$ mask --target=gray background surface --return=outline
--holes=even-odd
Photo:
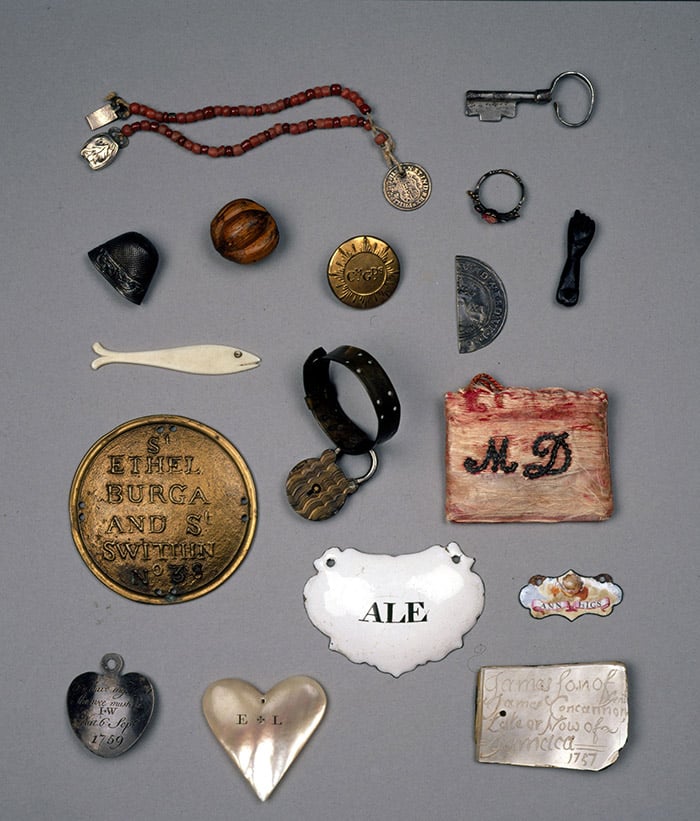
[[[416,819],[562,817],[696,819],[698,806],[697,657],[697,293],[698,5],[681,3],[149,2],[30,2],[5,8],[0,38],[2,69],[2,461],[0,818],[5,819]],[[108,590],[87,570],[72,542],[66,505],[73,473],[91,443],[122,422],[151,413],[176,413],[202,421],[231,439],[252,467],[261,515],[252,550],[236,574],[209,596],[170,608],[136,604]],[[605,524],[457,525],[444,522],[443,393],[463,386],[481,370],[510,385],[600,387],[608,392],[616,514]],[[306,617],[300,594],[318,556],[332,544],[372,552],[409,553],[457,540],[486,583],[486,609],[461,650],[396,679],[333,653]],[[169,110],[219,103],[258,103],[333,81],[358,89],[396,139],[398,157],[425,165],[435,186],[430,202],[413,214],[388,207],[380,189],[385,167],[368,134],[350,129],[280,139],[236,160],[198,158],[155,136],[137,135],[111,168],[92,173],[77,154],[89,133],[83,117],[110,91]],[[476,671],[483,664],[537,664],[610,659],[630,665],[631,737],[617,764],[599,774],[476,764],[473,725]],[[328,444],[303,403],[301,364],[314,347],[349,343],[368,349],[384,365],[399,393],[404,413],[399,433],[381,449],[380,473],[329,523],[307,524],[287,506],[283,482],[290,467]],[[312,675],[326,688],[330,703],[324,723],[269,801],[261,805],[212,737],[199,710],[202,692],[214,679],[239,676],[263,690],[297,672]],[[157,718],[138,746],[120,759],[102,760],[82,749],[69,728],[63,700],[70,681],[113,651],[154,680],[159,698]],[[522,106],[516,119],[485,125],[462,114],[466,88],[542,88],[567,68],[589,73],[600,95],[591,123],[576,131],[559,127],[548,107]],[[325,262],[339,242],[364,232],[390,242],[402,262],[401,285],[386,306],[364,313],[344,307],[325,282]],[[624,589],[624,602],[607,618],[532,620],[518,603],[517,592],[533,572],[558,574],[571,566],[583,573],[609,572]],[[509,319],[497,341],[475,354],[458,355],[455,324],[454,255],[482,258],[500,273],[509,294]],[[261,355],[262,367],[233,377],[201,377],[116,365],[93,373],[90,346],[96,340],[119,351],[204,342],[236,344]],[[239,196],[262,201],[277,218],[283,236],[278,251],[253,269],[239,269],[216,255],[208,239],[208,223],[221,205]],[[89,265],[86,250],[126,230],[141,230],[162,250],[162,264],[142,307],[118,296]],[[521,220],[490,228],[477,219],[464,195],[483,172],[512,167],[529,187]],[[569,311],[554,303],[568,217],[578,207],[594,217],[599,229],[585,260],[581,304]],[[259,122],[221,120],[188,129],[211,143],[238,142],[261,128]],[[299,109],[299,118],[350,114],[350,104],[334,98]]]

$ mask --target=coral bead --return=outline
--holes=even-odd
[[[279,241],[279,233],[275,220],[264,207],[248,199],[236,199],[222,207],[211,222],[211,238],[215,248],[226,259],[241,264],[254,263],[266,257],[276,248]]]

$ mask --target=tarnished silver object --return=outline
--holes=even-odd
[[[241,679],[222,679],[210,685],[203,696],[202,708],[211,731],[249,783],[261,801],[265,801],[274,790],[316,729],[324,716],[327,702],[326,694],[318,682],[306,676],[293,676],[280,682],[264,694]]]
[[[484,262],[468,256],[455,256],[458,334],[459,353],[471,353],[491,343],[498,335],[504,326],[507,315],[507,296],[502,282],[494,270]]]
[[[126,752],[139,740],[150,722],[154,708],[154,688],[149,679],[140,673],[121,674],[124,663],[123,658],[115,653],[108,653],[101,660],[102,673],[85,672],[73,680],[67,692],[67,707],[72,729],[85,747],[93,753],[102,757],[116,757]]]
[[[87,123],[92,130],[95,130],[109,124],[117,119],[127,119],[130,113],[128,103],[115,92],[110,92],[105,98],[105,104],[86,116]]]
[[[432,188],[431,180],[426,170],[417,164],[411,163],[396,164],[388,171],[384,179],[383,186],[384,195],[389,204],[400,210],[414,210],[422,206],[430,196]]]
[[[153,243],[140,232],[130,231],[105,241],[88,252],[88,257],[93,265],[120,295],[134,304],[140,304],[145,297],[159,262],[159,254]]]
[[[552,103],[556,119],[564,126],[575,128],[584,125],[592,115],[595,99],[595,90],[589,78],[578,71],[566,71],[556,76],[549,88],[532,91],[492,91],[472,90],[466,91],[466,102],[465,115],[470,116],[478,116],[480,121],[499,122],[503,117],[512,118],[517,115],[517,103],[526,102],[540,104]],[[583,84],[589,95],[588,107],[585,116],[580,121],[572,122],[562,116],[559,102],[554,99],[554,93],[559,83],[566,78],[572,78]]]
[[[414,210],[420,207],[429,199],[432,189],[431,179],[424,168],[414,163],[403,163],[399,161],[394,152],[396,146],[392,135],[386,130],[377,125],[368,114],[367,119],[389,169],[384,179],[383,190],[385,198],[392,206],[404,211]]]
[[[521,178],[513,171],[506,169],[494,169],[487,172],[481,176],[473,190],[468,190],[467,194],[473,201],[475,210],[481,217],[486,222],[490,224],[503,223],[517,219],[520,215],[520,210],[525,200],[526,196],[525,188]],[[517,203],[513,208],[506,212],[498,211],[483,204],[480,195],[480,188],[485,181],[496,175],[504,175],[513,179],[519,187],[520,193],[520,197]]]
[[[119,129],[113,128],[108,131],[96,135],[85,143],[81,149],[80,154],[85,160],[92,170],[99,170],[110,164],[115,158],[120,148],[122,148],[128,145],[128,138],[123,135]]]
[[[533,666],[482,667],[478,677],[477,710],[475,727],[476,755],[479,762],[598,771],[614,763],[628,738],[628,685],[625,665],[618,662]]]

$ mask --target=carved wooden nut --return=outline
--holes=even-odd
[[[247,264],[259,261],[271,253],[277,246],[279,239],[279,232],[275,220],[264,207],[249,199],[236,199],[223,206],[211,222],[211,238],[215,248],[224,258],[240,264]]]

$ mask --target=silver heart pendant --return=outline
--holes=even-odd
[[[121,675],[124,663],[123,658],[115,653],[105,654],[101,661],[102,673],[85,672],[72,681],[67,694],[67,707],[71,725],[76,735],[89,751],[103,757],[115,757],[129,750],[139,739],[147,728],[153,714],[155,698],[153,685],[147,677],[135,672]]]
[[[264,694],[246,682],[238,679],[224,679],[211,684],[204,694],[202,704],[205,717],[213,734],[242,773],[261,801],[265,801],[274,790],[323,718],[327,702],[326,694],[318,682],[306,676],[293,676],[280,682]]]

